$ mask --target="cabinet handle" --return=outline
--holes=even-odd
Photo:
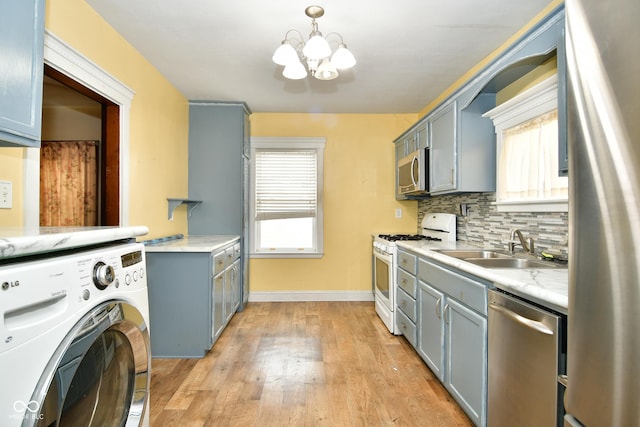
[[[454,176],[455,170],[453,169],[451,169],[451,173],[450,180],[452,186],[454,183]]]
[[[447,315],[447,313],[450,307],[448,303],[446,303],[444,309],[444,315],[445,323],[448,324],[449,324],[449,319]]]
[[[438,319],[441,319],[440,308],[440,306],[442,298],[441,296],[440,298],[438,298],[436,302],[435,309],[436,315]]]
[[[405,259],[401,259],[401,263],[404,265],[408,264],[407,263],[407,260]]]
[[[405,278],[403,278],[402,281],[403,284],[407,284],[407,279]]]
[[[407,303],[404,299],[401,303],[401,305],[404,309],[405,307],[406,309]]]

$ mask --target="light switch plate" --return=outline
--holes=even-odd
[[[0,181],[0,208],[8,209],[12,209],[12,181]]]

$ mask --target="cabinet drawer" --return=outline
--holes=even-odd
[[[417,342],[416,335],[416,326],[401,310],[397,310],[396,326],[400,329],[407,340],[415,347]]]
[[[487,315],[487,285],[434,264],[420,259],[418,265],[418,277],[425,282],[463,303],[480,313]]]
[[[417,314],[416,304],[416,300],[410,296],[405,292],[399,288],[397,290],[397,307],[405,314],[415,323],[417,320],[416,312]]]
[[[232,264],[235,258],[234,255],[234,250],[233,246],[229,246],[229,247],[225,249],[225,265],[228,266]]]
[[[398,251],[398,265],[405,270],[410,273],[416,275],[416,256],[402,251]]]
[[[226,256],[225,255],[225,251],[221,251],[216,253],[213,255],[214,262],[213,269],[214,276],[218,274],[224,270],[225,266],[225,261]]]
[[[417,296],[417,281],[416,277],[406,272],[401,269],[397,269],[397,282],[398,286],[404,290],[408,294],[415,299]]]

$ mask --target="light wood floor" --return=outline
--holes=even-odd
[[[154,359],[152,363],[151,396],[151,426],[468,426],[472,424],[404,338],[391,335],[376,315],[372,302],[299,302],[293,303],[249,303],[243,312],[237,313],[210,352],[202,359]]]

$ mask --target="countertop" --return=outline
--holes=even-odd
[[[156,243],[147,244],[145,248],[146,252],[211,252],[240,240],[240,236],[236,235],[187,235],[182,238]]]
[[[498,269],[481,267],[468,262],[445,255],[433,250],[436,249],[480,249],[477,247],[459,242],[400,241],[396,242],[398,247],[407,249],[413,252],[465,272],[492,282],[496,287],[564,314],[568,314],[568,268],[511,269]]]
[[[5,259],[75,248],[127,239],[133,239],[138,236],[146,235],[149,231],[146,226],[131,226],[127,227],[37,227],[33,228],[17,227],[0,227],[0,259]]]

